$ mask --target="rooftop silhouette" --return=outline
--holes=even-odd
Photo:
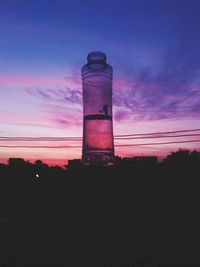
[[[180,150],[170,154],[161,162],[157,162],[155,157],[117,158],[114,166],[107,167],[95,166],[85,167],[77,160],[71,162],[69,168],[51,167],[39,160],[31,163],[20,158],[10,158],[7,164],[0,164],[0,229],[1,235],[0,244],[2,248],[0,255],[0,262],[9,262],[12,258],[15,265],[36,266],[40,265],[47,266],[66,266],[66,264],[85,266],[84,264],[97,264],[108,266],[112,264],[136,264],[138,258],[141,263],[147,261],[156,264],[174,263],[174,252],[175,244],[180,244],[176,248],[176,262],[186,261],[199,246],[198,241],[200,237],[199,225],[200,221],[199,217],[200,155],[198,151]],[[196,259],[200,262],[200,257],[196,255]]]

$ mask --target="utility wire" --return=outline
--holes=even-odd
[[[127,139],[137,139],[154,138],[181,137],[198,136],[199,134],[200,133],[195,134],[179,135],[169,135],[163,136],[163,134],[178,133],[183,132],[200,131],[200,129],[193,129],[189,130],[184,130],[165,132],[159,132],[153,133],[139,134],[119,135],[114,136],[114,139],[118,140]],[[3,136],[5,137],[0,137],[0,141],[81,141],[82,139],[82,137],[7,137]],[[156,135],[157,136],[152,136],[152,135]]]
[[[82,141],[82,138],[78,139],[66,138],[63,137],[59,138],[39,138],[35,137],[37,138],[28,138],[24,139],[20,138],[7,138],[1,139],[0,137],[0,141],[26,141],[24,142],[29,141],[27,142],[34,141],[51,141],[55,142],[60,141],[73,141],[71,142],[78,141]],[[141,139],[148,139],[165,138],[172,138],[187,137],[200,136],[200,133],[196,134],[192,134],[174,135],[166,135],[150,136],[132,137],[116,137],[113,139],[118,140],[124,140]]]
[[[175,144],[183,143],[187,143],[200,142],[200,138],[199,140],[190,140],[178,141],[160,142],[147,143],[131,144],[116,144],[115,147],[122,147],[139,146],[143,146],[158,145]],[[59,146],[31,146],[21,145],[23,146],[17,145],[0,145],[0,147],[5,148],[48,148],[46,149],[51,148],[80,148],[83,147],[79,145]]]
[[[187,132],[200,131],[200,128],[196,128],[198,129],[186,129],[174,131],[157,132],[150,133],[138,134],[140,133],[134,134],[119,135],[115,135],[115,137],[119,137],[132,136],[139,136],[152,135],[167,134],[169,134],[174,133],[174,134],[178,133]]]
[[[200,136],[200,134],[185,134],[183,135],[163,135],[153,136],[149,136],[133,137],[118,137],[114,139],[119,140],[123,140],[138,139],[145,139],[160,138],[170,138],[189,137],[196,136]]]
[[[186,143],[200,142],[200,140],[187,140],[183,141],[177,141],[161,142],[152,143],[136,144],[129,144],[115,145],[119,147],[124,146],[138,146],[153,145],[162,145],[171,144]]]
[[[186,129],[175,131],[156,132],[150,133],[135,133],[131,134],[115,135],[114,138],[124,137],[141,136],[157,135],[168,134],[172,134],[188,132],[200,131],[200,128],[196,128],[198,129]],[[0,136],[0,140],[2,140],[7,139],[5,140],[18,139],[23,140],[30,139],[31,141],[37,139],[41,139],[41,141],[48,139],[54,140],[58,140],[62,139],[65,140],[69,139],[73,139],[78,140],[83,138],[81,137],[74,136],[65,137],[67,136],[61,137],[41,137],[43,136],[37,137],[26,137],[28,136],[20,137],[16,137],[18,136],[12,137],[4,136]]]

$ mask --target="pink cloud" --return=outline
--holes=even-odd
[[[61,77],[57,76],[53,77],[54,76],[38,75],[32,75],[28,76],[28,75],[23,76],[12,74],[8,74],[10,75],[0,75],[0,85],[3,86],[25,86],[29,87],[38,86],[57,86],[55,85],[63,86],[76,87],[74,88],[80,87],[80,82],[72,77],[68,76],[69,77]]]
[[[11,98],[13,105],[5,105],[5,111],[1,106],[1,123],[15,127],[14,135],[23,135],[20,131],[20,125],[23,126],[23,132],[28,131],[32,133],[33,129],[36,137],[38,134],[55,136],[60,135],[80,136],[82,133],[82,112],[81,77],[76,74],[76,76],[60,77],[32,75],[28,76],[8,75],[0,76],[0,81],[1,87],[6,86],[23,88],[19,95],[16,88],[16,94],[7,93],[7,99]],[[191,128],[195,128],[200,108],[199,103],[199,87],[186,87],[178,94],[172,91],[167,91],[167,87],[152,79],[142,80],[134,82],[122,78],[117,80],[115,78],[113,85],[114,121],[115,134],[127,134],[140,132],[154,132],[160,130],[164,131],[176,129]],[[71,158],[80,158],[81,149],[55,149],[51,150],[37,149],[37,155],[32,155],[32,149],[25,149],[21,152],[17,149],[12,151],[10,148],[5,151],[5,157],[15,156],[20,155],[26,159],[41,159],[50,164],[56,162],[62,163]],[[150,154],[157,154],[162,156],[171,151],[177,150],[181,145],[172,145],[149,147],[115,147],[116,154],[124,156],[133,156]],[[198,147],[196,143],[184,145],[185,148],[191,148]],[[183,123],[189,116],[193,116],[196,120]],[[26,95],[24,99],[23,98],[24,89],[26,89]],[[60,155],[64,150],[65,154]],[[27,100],[31,100],[29,104]],[[180,122],[177,118],[181,118]],[[52,160],[49,155],[52,155]],[[4,102],[6,103],[6,97]],[[39,97],[41,101],[38,101]]]

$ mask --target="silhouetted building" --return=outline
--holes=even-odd
[[[153,164],[157,164],[157,157],[155,156],[136,156],[138,157],[134,157],[133,160],[135,162],[140,163]]]
[[[127,157],[123,158],[119,157],[114,158],[116,159],[116,164],[122,166],[132,167],[141,166],[153,166],[157,164],[157,157],[155,156],[139,156],[135,157]]]
[[[75,159],[71,160],[68,160],[68,167],[67,165],[68,170],[72,170],[79,169],[82,167],[82,164],[80,159]]]

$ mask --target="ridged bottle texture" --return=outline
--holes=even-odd
[[[106,63],[106,55],[102,52],[92,52],[88,54],[87,60],[87,64],[83,66],[81,70],[82,78],[83,100],[83,136],[82,159],[84,165],[112,165],[114,162],[114,149],[113,132],[112,109],[112,84],[113,70],[111,66]]]

